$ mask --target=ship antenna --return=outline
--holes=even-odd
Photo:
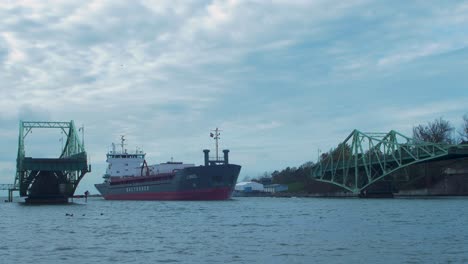
[[[216,160],[220,159],[219,158],[218,153],[218,141],[220,138],[220,133],[218,132],[223,131],[216,128],[215,130],[211,130],[216,133],[215,134],[211,133],[210,132],[210,136],[214,138],[215,139],[216,147]]]
[[[124,148],[125,144],[124,143],[126,139],[125,140],[125,135],[121,135],[121,145],[122,153],[121,151],[122,155],[124,152]]]

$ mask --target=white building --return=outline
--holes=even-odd
[[[264,191],[266,192],[273,193],[285,191],[289,190],[287,185],[275,184],[271,184],[269,185],[265,185],[264,187]]]
[[[235,189],[237,191],[245,192],[260,191],[264,191],[264,185],[256,182],[241,182],[236,184]]]

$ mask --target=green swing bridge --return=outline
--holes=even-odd
[[[0,190],[8,190],[9,194],[8,200],[12,202],[12,195],[13,191],[19,191],[20,197],[26,197],[26,203],[67,203],[69,197],[72,197],[80,181],[86,173],[91,171],[91,167],[87,161],[87,154],[84,147],[84,142],[80,140],[75,126],[73,121],[67,122],[42,122],[20,121],[16,173],[14,180],[14,184],[4,185],[0,185]],[[57,158],[27,157],[25,147],[25,139],[33,129],[60,129],[67,137],[66,142],[61,151],[61,155]]]
[[[319,161],[312,167],[311,176],[318,181],[330,183],[340,187],[349,192],[360,195],[365,195],[367,191],[370,187],[386,178],[391,177],[393,173],[412,165],[447,160],[454,160],[460,158],[468,157],[468,145],[462,145],[433,143],[415,140],[393,130],[387,133],[364,133],[355,129],[336,149],[322,155]],[[406,175],[406,181],[412,180],[413,175]]]

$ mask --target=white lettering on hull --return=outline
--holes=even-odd
[[[137,186],[135,187],[128,187],[126,188],[126,192],[140,192],[149,191],[149,186]]]

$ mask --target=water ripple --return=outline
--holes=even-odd
[[[57,263],[102,263],[106,264],[125,263],[358,263],[365,261],[371,263],[468,263],[468,232],[466,225],[468,210],[466,198],[443,199],[400,199],[388,200],[332,199],[301,199],[237,198],[231,201],[209,202],[145,202],[105,201],[94,197],[85,204],[66,206],[24,206],[20,204],[0,204],[2,237],[0,244],[0,263],[27,263],[34,259],[34,264]]]

